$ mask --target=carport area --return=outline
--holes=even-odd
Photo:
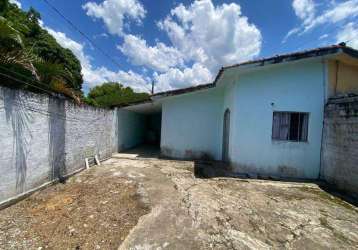
[[[127,150],[136,147],[145,145],[149,148],[155,149],[159,151],[160,147],[161,135],[162,107],[160,102],[149,101],[142,103],[136,104],[123,107],[118,110],[118,130],[119,132],[118,137],[119,151]]]
[[[208,162],[179,161],[159,159],[154,151],[146,151],[145,146],[117,154],[97,166],[84,171],[68,180],[66,184],[58,184],[35,194],[19,203],[0,211],[0,248],[41,249],[126,249],[275,249],[283,248],[292,249],[356,249],[358,245],[358,212],[357,207],[325,191],[319,184],[221,177],[204,178],[200,176],[195,176],[196,168],[209,168],[214,166]]]

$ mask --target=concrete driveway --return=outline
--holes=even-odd
[[[118,154],[103,164],[116,169],[116,174],[134,181],[138,183],[140,198],[151,208],[150,212],[140,218],[138,224],[134,227],[121,245],[119,249],[268,249],[272,248],[305,249],[358,249],[358,208],[322,190],[315,184],[231,178],[213,178],[207,179],[194,177],[194,163],[189,161],[180,161],[162,160],[155,158],[155,154],[132,153]]]

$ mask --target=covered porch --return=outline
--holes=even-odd
[[[118,151],[126,150],[140,146],[144,148],[151,148],[151,149],[159,152],[160,148],[161,136],[162,108],[161,103],[157,102],[148,101],[148,102],[141,103],[124,107],[118,109]]]

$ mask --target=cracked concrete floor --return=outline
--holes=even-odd
[[[142,158],[129,154],[116,154],[112,159],[105,161],[104,165],[109,166],[119,176],[131,179],[138,183],[141,199],[151,207],[151,211],[142,217],[121,245],[119,249],[268,249],[272,248],[303,249],[358,249],[358,208],[349,204],[323,191],[315,184],[227,178],[219,178],[203,179],[194,177],[194,162],[182,161],[161,160],[153,158]]]
[[[110,159],[69,179],[65,185],[59,184],[38,192],[24,200],[6,209],[0,211],[0,249],[118,249],[204,249],[303,249],[358,249],[358,208],[351,205],[321,190],[317,185],[289,182],[281,182],[232,178],[195,178],[194,174],[196,167],[193,162],[165,160],[155,158],[155,152],[140,154],[127,153],[115,155]]]

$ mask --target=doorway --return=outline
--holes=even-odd
[[[127,151],[132,149],[139,154],[144,155],[144,152],[150,152],[150,155],[157,151],[159,155],[161,138],[161,126],[162,114],[161,103],[149,101],[144,103],[135,104],[124,107],[118,109],[118,152]]]
[[[223,136],[222,155],[222,161],[227,162],[229,162],[229,153],[230,129],[230,110],[228,109],[227,108],[224,114],[223,125]]]

